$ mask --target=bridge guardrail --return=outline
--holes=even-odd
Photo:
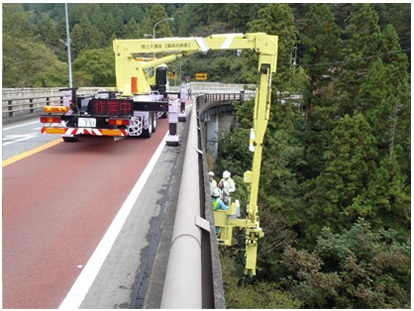
[[[59,88],[18,88],[14,89],[10,88],[2,89],[2,115],[3,123],[30,117],[34,117],[40,115],[43,111],[43,106],[48,105],[62,105],[64,96],[65,96],[64,91],[59,91]],[[79,88],[78,93],[80,95],[95,93],[103,88]]]
[[[42,111],[44,105],[48,105],[52,104],[61,105],[63,104],[63,96],[55,95],[56,96],[40,97],[14,98],[10,99],[3,99],[2,112],[4,117],[12,118],[21,115],[34,114]]]
[[[162,299],[161,308],[225,308],[225,302],[220,259],[219,259],[217,239],[215,235],[215,227],[210,190],[207,174],[207,160],[205,154],[204,146],[202,142],[205,137],[200,124],[200,116],[207,110],[224,102],[245,100],[254,94],[250,94],[245,98],[244,91],[239,93],[205,94],[196,96],[195,103],[192,108],[190,119],[190,123],[184,163],[172,240]],[[207,252],[211,256],[208,260]]]
[[[53,104],[60,105],[63,103],[64,93],[57,88],[4,88],[2,91],[2,115],[3,123],[9,123],[19,119],[38,116],[42,113],[43,106]],[[246,89],[254,89],[255,85],[235,84],[225,84],[217,82],[192,82],[185,85],[191,90],[192,94],[209,94],[213,96],[216,94],[221,94],[217,100],[221,100],[220,96],[222,97],[238,92],[238,94]],[[77,93],[81,95],[95,93],[109,88],[86,87],[80,88]],[[247,90],[244,93],[246,97],[255,92]],[[179,92],[179,87],[170,87],[172,89],[176,88]],[[239,98],[234,98],[234,100],[239,100]]]

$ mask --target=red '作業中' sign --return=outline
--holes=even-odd
[[[93,110],[93,114],[96,115],[120,116],[128,116],[132,115],[133,109],[133,104],[132,100],[127,100],[107,99],[96,99],[92,101]]]

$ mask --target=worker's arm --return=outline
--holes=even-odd
[[[220,200],[218,206],[218,210],[227,210],[229,207],[225,204],[224,203],[222,200]]]

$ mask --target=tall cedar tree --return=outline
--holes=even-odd
[[[339,121],[337,127],[331,132],[331,145],[324,153],[325,167],[319,176],[311,180],[305,184],[306,192],[305,197],[307,202],[303,216],[303,220],[305,224],[305,234],[311,243],[319,234],[322,227],[327,226],[332,228],[336,233],[338,229],[345,228],[349,228],[355,220],[343,211],[354,202],[353,201],[367,186],[372,177],[372,173],[375,169],[375,161],[377,154],[375,146],[376,141],[372,133],[372,129],[361,114],[357,114],[353,117],[347,115]]]
[[[305,164],[301,169],[301,174],[306,178],[311,178],[318,174],[323,164],[321,156],[327,143],[322,139],[326,136],[320,134],[321,131],[326,130],[330,131],[334,126],[333,122],[328,120],[332,120],[333,113],[332,100],[333,94],[331,90],[336,73],[335,62],[342,58],[340,51],[342,44],[340,36],[341,32],[335,21],[329,5],[325,4],[313,4],[306,15],[306,19],[300,36],[300,40],[304,50],[304,55],[300,62],[305,69],[310,78],[307,89],[303,94],[303,99],[305,115],[305,130],[303,134],[303,161]]]
[[[340,97],[337,108],[340,115],[352,114],[356,107],[356,99],[360,91],[361,81],[368,73],[368,69],[370,65],[381,53],[380,49],[381,41],[381,32],[378,23],[378,17],[376,13],[369,4],[358,4],[354,3],[350,14],[346,20],[346,27],[344,31],[345,43],[343,52],[344,56],[344,60],[341,66],[339,74],[339,78],[336,82],[336,86],[340,89]]]

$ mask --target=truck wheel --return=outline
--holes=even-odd
[[[156,132],[157,124],[157,113],[152,113],[152,132],[154,133]]]
[[[142,130],[142,134],[141,136],[145,138],[150,138],[152,134],[153,128],[153,114],[151,113],[149,113],[148,128]]]

